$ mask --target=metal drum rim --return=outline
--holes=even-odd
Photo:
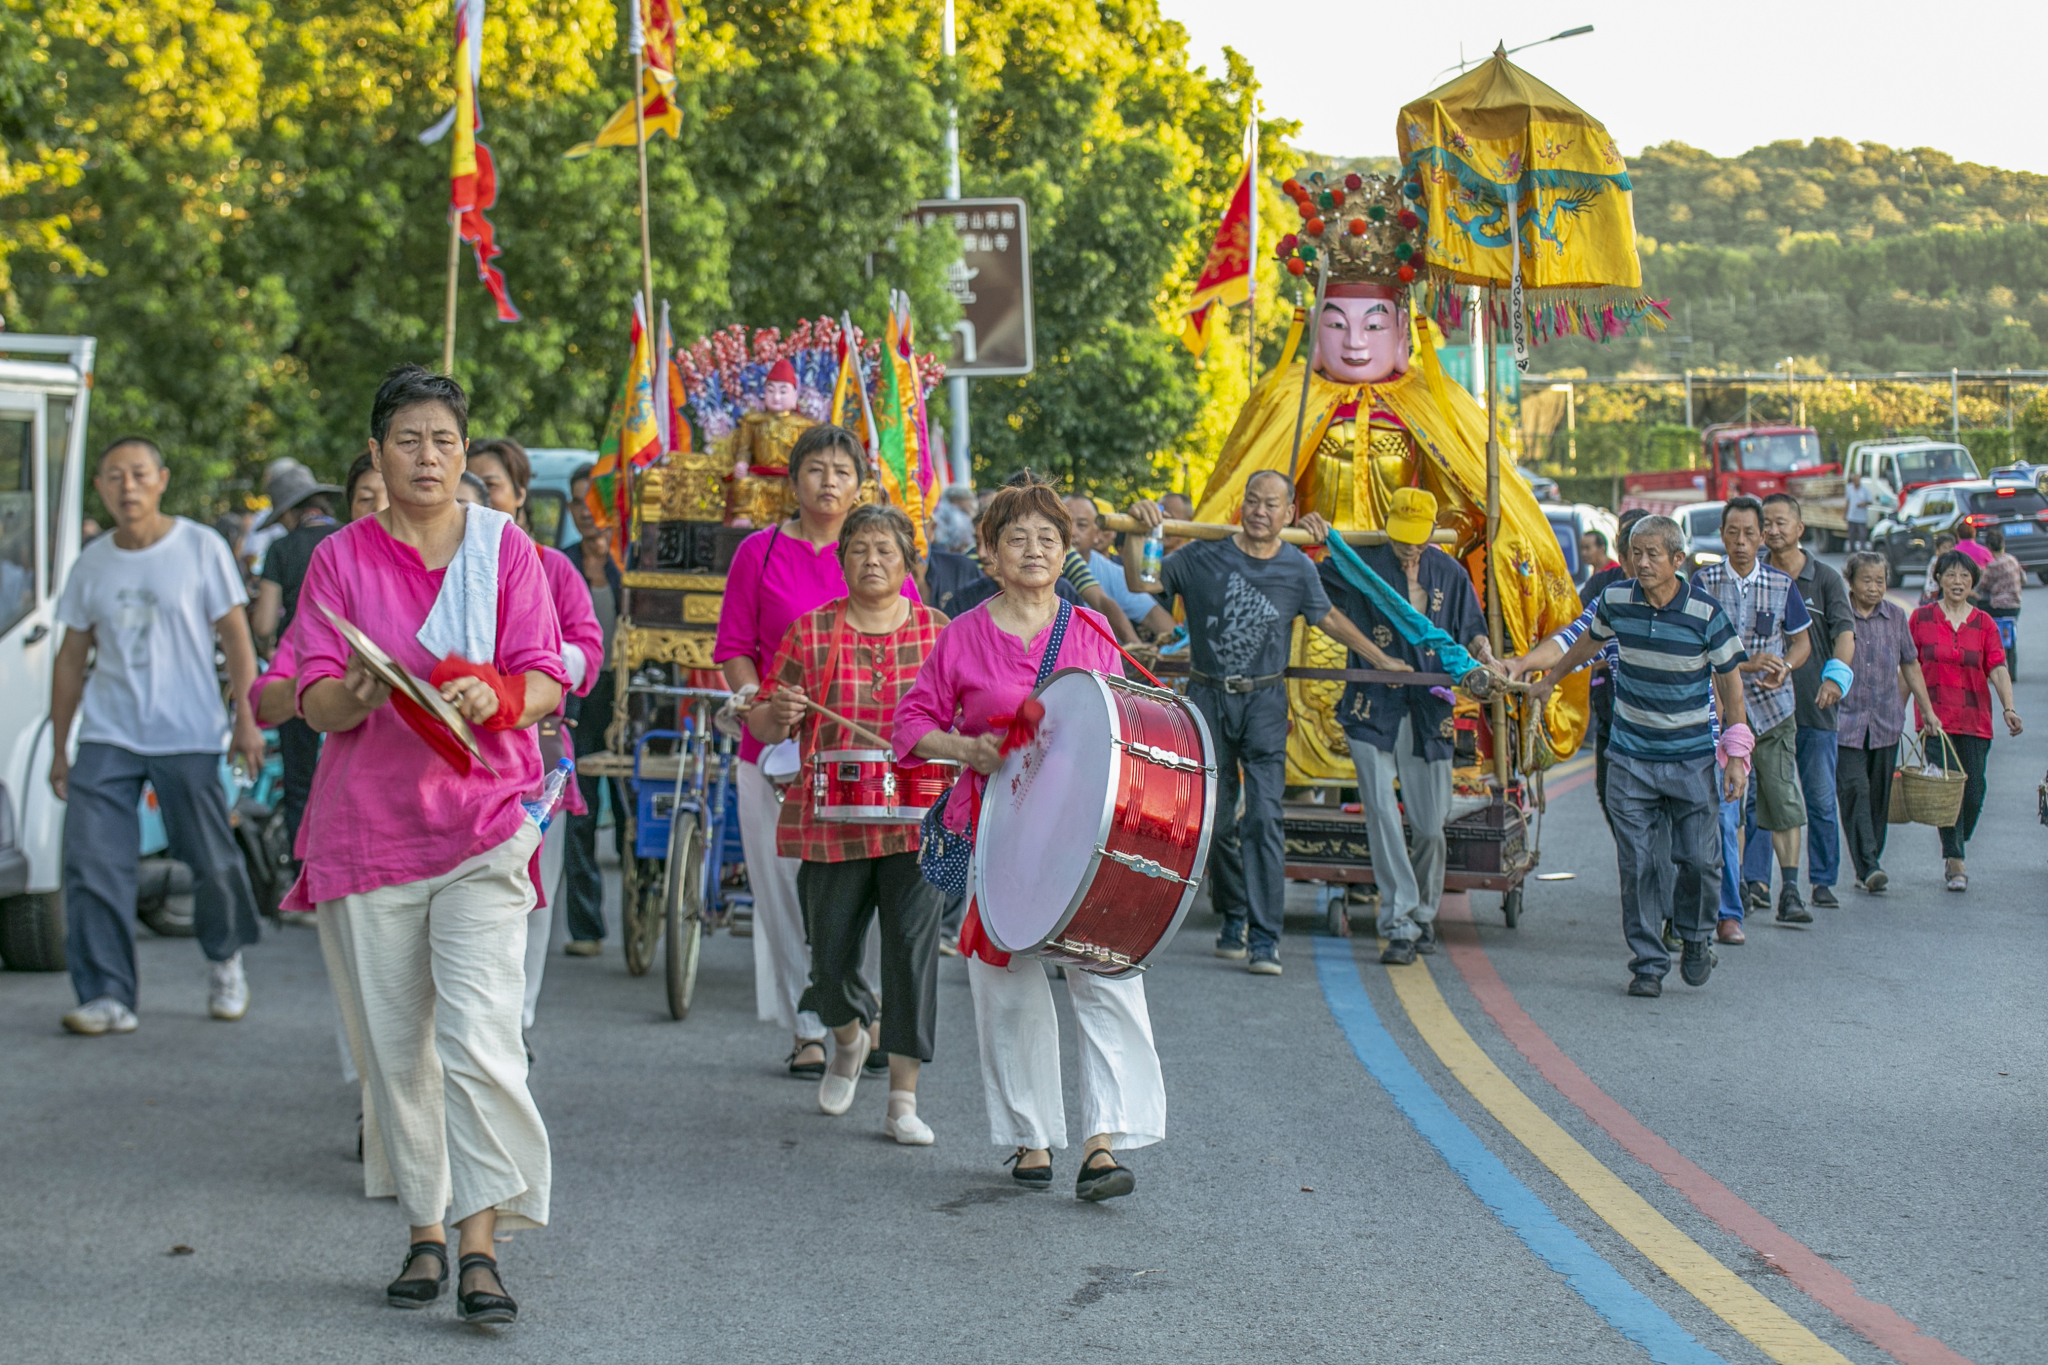
[[[1182,694],[1174,693],[1175,702],[1194,722],[1205,770],[1201,775],[1204,789],[1201,830],[1190,871],[1191,875],[1175,914],[1152,948],[1133,964],[1131,972],[1143,968],[1176,937],[1206,877],[1207,861],[1214,829],[1214,810],[1216,798],[1215,753],[1214,741],[1201,710]]]

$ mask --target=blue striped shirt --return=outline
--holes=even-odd
[[[1634,579],[1610,585],[1594,603],[1591,630],[1596,639],[1617,642],[1621,665],[1614,675],[1613,729],[1609,747],[1645,761],[1672,762],[1713,756],[1712,673],[1729,673],[1748,658],[1729,618],[1714,596],[1687,583],[1662,609],[1647,601]]]

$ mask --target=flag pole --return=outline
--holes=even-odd
[[[638,196],[643,294],[651,311],[653,298],[647,152],[647,135],[645,123],[644,88],[646,69],[644,41],[637,33],[639,26],[636,21],[634,102],[638,180]]]
[[[1248,185],[1249,193],[1249,238],[1247,262],[1248,348],[1248,390],[1256,385],[1258,374],[1256,303],[1256,277],[1258,259],[1258,124],[1256,110],[1256,96],[1254,92],[1249,97],[1252,106],[1249,130]]]
[[[444,375],[452,375],[454,358],[458,275],[461,240],[460,233],[460,215],[451,209],[444,321],[444,338],[441,370]]]

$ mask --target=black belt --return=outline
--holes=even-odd
[[[1284,671],[1259,677],[1234,676],[1216,677],[1191,668],[1190,676],[1196,683],[1218,689],[1229,694],[1246,694],[1280,685],[1285,681]]]

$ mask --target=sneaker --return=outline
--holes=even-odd
[[[1236,960],[1243,960],[1247,955],[1247,948],[1243,939],[1226,934],[1219,935],[1215,945],[1215,955],[1220,958]]]
[[[1776,919],[1780,924],[1807,924],[1812,922],[1812,914],[1806,907],[1795,884],[1787,883],[1782,889],[1777,906]]]
[[[564,947],[565,955],[584,957],[594,957],[602,954],[603,944],[601,940],[571,940]]]
[[[1699,987],[1707,982],[1717,962],[1717,955],[1708,942],[1702,940],[1697,942],[1689,941],[1684,944],[1681,966],[1682,979],[1690,986]]]
[[[1641,973],[1634,976],[1627,990],[1628,995],[1637,997],[1656,998],[1661,996],[1661,978],[1645,973]]]
[[[1434,928],[1434,921],[1420,923],[1420,935],[1415,942],[1417,952],[1424,955],[1436,955],[1439,945],[1439,939]]]
[[[77,1034],[93,1036],[109,1033],[127,1033],[135,1031],[138,1025],[137,1017],[125,1004],[110,996],[102,996],[65,1014],[61,1021],[65,1029]]]
[[[1418,951],[1416,940],[1390,940],[1380,955],[1380,963],[1388,965],[1411,965],[1415,960]]]
[[[1888,875],[1881,869],[1873,871],[1863,879],[1863,885],[1865,890],[1871,893],[1882,893],[1888,885]]]
[[[1661,936],[1662,943],[1668,952],[1676,953],[1681,951],[1683,947],[1683,941],[1677,932],[1673,920],[1665,919]]]
[[[213,1018],[226,1021],[240,1020],[248,1006],[248,989],[241,956],[239,952],[224,962],[212,963],[209,972],[209,1012]]]
[[[1769,883],[1764,881],[1745,881],[1742,885],[1742,892],[1745,909],[1751,912],[1760,912],[1770,908],[1770,896]]]
[[[1840,904],[1831,886],[1815,885],[1811,889],[1810,903],[1813,907],[1820,908],[1836,909],[1840,908]]]
[[[1268,947],[1259,949],[1251,954],[1247,969],[1252,974],[1275,976],[1281,975],[1283,971],[1276,949]]]

